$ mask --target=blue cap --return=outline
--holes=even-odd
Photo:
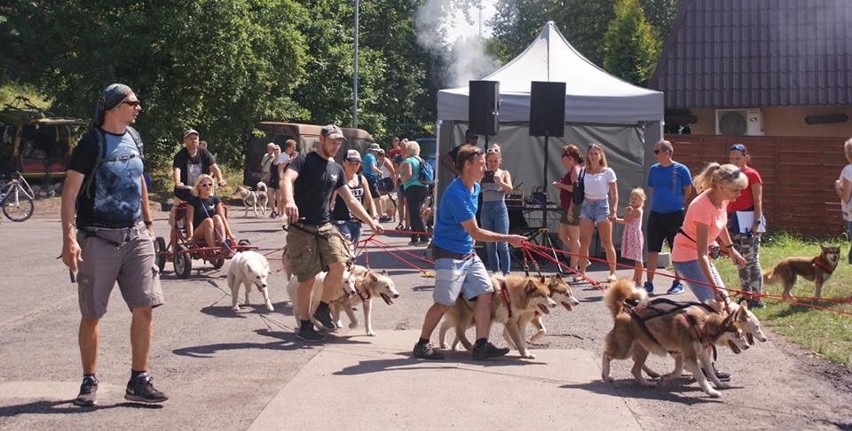
[[[739,151],[743,153],[743,154],[747,154],[748,152],[746,148],[743,144],[737,143],[736,143],[731,146],[729,150],[732,151]]]

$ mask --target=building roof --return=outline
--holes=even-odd
[[[664,92],[666,109],[705,107],[720,108],[740,108],[770,106],[852,104],[852,0],[682,0],[674,25],[648,86]]]

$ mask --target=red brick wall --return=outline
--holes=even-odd
[[[830,237],[838,235],[845,231],[840,212],[839,200],[834,190],[834,183],[847,163],[843,149],[844,138],[803,137],[738,137],[703,135],[666,135],[666,139],[673,143],[675,160],[688,165],[694,177],[709,162],[728,163],[728,148],[735,143],[745,144],[751,154],[751,165],[759,171],[764,181],[764,212],[769,230],[782,230],[803,235],[819,237]]]

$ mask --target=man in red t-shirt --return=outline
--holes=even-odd
[[[765,232],[762,197],[763,193],[763,181],[758,171],[746,164],[750,161],[750,154],[743,144],[735,144],[730,147],[729,158],[730,163],[739,167],[748,179],[748,185],[738,198],[728,204],[729,220],[728,226],[734,246],[746,260],[746,265],[738,270],[744,298],[748,300],[749,308],[765,308],[764,304],[760,297],[762,290],[762,271],[759,260],[760,240],[761,233]],[[753,220],[749,226],[740,226],[740,219]],[[747,217],[738,217],[738,212]]]

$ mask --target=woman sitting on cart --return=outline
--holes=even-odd
[[[192,222],[186,223],[187,237],[193,242],[211,247],[222,245],[225,240],[230,240],[229,244],[225,244],[225,256],[230,257],[233,253],[233,248],[236,244],[236,238],[232,233],[228,224],[224,206],[220,198],[213,194],[214,180],[210,175],[203,174],[198,177],[192,191],[192,198],[187,202],[185,219]]]

